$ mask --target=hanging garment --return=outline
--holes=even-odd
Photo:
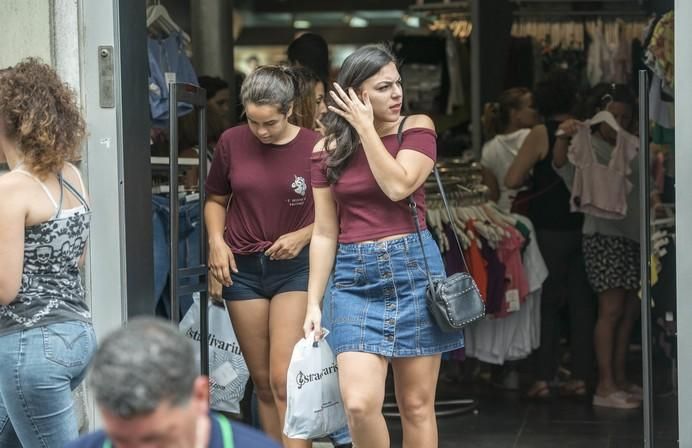
[[[502,308],[505,298],[506,282],[506,267],[500,260],[495,250],[491,248],[487,240],[480,237],[482,245],[481,253],[486,262],[487,272],[487,287],[486,306],[486,314],[491,315],[500,312]]]
[[[447,115],[453,114],[456,108],[461,107],[465,104],[465,98],[464,93],[461,61],[458,42],[451,31],[447,30],[446,37],[445,48],[448,64],[449,82],[450,80],[449,92],[446,110]]]
[[[481,320],[465,330],[466,355],[491,364],[501,365],[508,361],[523,359],[529,356],[540,345],[540,310],[542,286],[548,274],[546,266],[539,249],[530,221],[524,216],[512,215],[530,228],[532,233],[527,247],[523,254],[522,261],[530,292],[518,311],[501,318]],[[493,277],[489,261],[488,266],[489,280]],[[484,240],[484,257],[487,245]]]
[[[497,135],[491,140],[485,143],[482,149],[481,165],[488,169],[495,177],[497,181],[500,194],[498,201],[499,208],[504,212],[508,213],[516,196],[520,189],[508,189],[504,182],[506,174],[530,131],[529,129],[522,129],[509,134]]]
[[[646,57],[646,63],[663,81],[663,88],[665,92],[672,95],[674,87],[674,13],[671,11],[663,16],[656,25],[647,48]]]
[[[529,236],[525,238],[528,243],[523,251],[522,259],[527,279],[529,292],[532,293],[540,290],[548,276],[548,270],[538,245],[535,230],[529,218],[516,214],[511,215],[517,220],[517,227],[521,224],[529,230]]]
[[[580,126],[577,133],[572,139],[568,153],[568,158],[575,168],[571,199],[571,210],[606,219],[623,219],[627,213],[627,196],[633,186],[628,179],[630,172],[629,164],[638,153],[638,138],[622,130],[617,132],[617,141],[607,165],[599,162],[594,153],[590,122],[587,121]]]
[[[652,77],[649,93],[649,102],[650,106],[649,113],[649,118],[659,125],[665,128],[675,128],[674,101],[665,101],[662,87],[663,82],[659,76],[654,73]]]
[[[495,316],[503,317],[520,309],[522,301],[525,300],[530,291],[528,281],[522,260],[521,248],[523,247],[524,239],[519,232],[515,229],[508,227],[509,237],[502,240],[498,246],[497,250],[498,256],[506,268],[506,282],[505,299],[501,311]]]
[[[632,66],[631,53],[631,45],[627,40],[624,34],[623,24],[619,21],[615,23],[616,31],[616,40],[610,44],[610,49],[612,56],[613,72],[613,76],[610,81],[621,84],[628,84]]]
[[[169,112],[169,96],[168,85],[169,81],[184,82],[198,85],[198,80],[193,67],[184,50],[181,34],[176,32],[163,39],[148,38],[149,84],[149,99],[152,122],[153,127],[164,128],[168,126]],[[182,116],[192,111],[193,106],[182,102],[177,105],[178,116]]]

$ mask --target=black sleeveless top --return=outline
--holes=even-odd
[[[549,147],[546,157],[534,166],[532,178],[533,183],[531,200],[529,204],[529,216],[536,229],[557,230],[581,230],[584,216],[580,213],[571,213],[570,208],[570,193],[561,177],[556,173],[552,166],[553,154],[553,148],[556,141],[555,133],[559,126],[560,122],[553,120],[548,120],[545,124],[548,134]]]

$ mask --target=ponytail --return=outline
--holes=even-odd
[[[501,125],[499,117],[499,103],[493,103],[489,102],[485,104],[483,113],[481,121],[485,135],[486,139],[490,139],[494,138],[497,134],[501,132]]]
[[[521,109],[523,105],[522,102],[524,96],[531,92],[525,88],[512,88],[503,92],[496,103],[486,103],[482,118],[482,123],[487,139],[492,139],[497,135],[505,132],[510,125],[511,115],[511,111]]]

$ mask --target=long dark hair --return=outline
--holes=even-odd
[[[630,105],[635,111],[637,102],[636,96],[628,86],[623,84],[609,83],[599,83],[590,90],[586,99],[581,106],[580,114],[583,119],[589,118],[601,110],[605,110],[610,102],[621,102]]]
[[[325,136],[326,160],[326,175],[330,184],[335,183],[339,178],[360,143],[360,139],[357,132],[346,120],[330,110],[325,116],[324,123],[326,130]],[[350,88],[357,90],[361,87],[362,83],[380,71],[383,67],[392,62],[396,63],[396,58],[389,48],[383,44],[363,46],[347,57],[343,63],[337,80],[338,84],[346,91]],[[335,105],[333,99],[327,94],[328,105]]]

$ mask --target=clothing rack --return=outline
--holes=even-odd
[[[469,159],[455,158],[450,159],[440,159],[436,164],[439,170],[442,183],[445,188],[445,192],[448,199],[452,202],[463,199],[470,201],[474,200],[473,204],[487,202],[487,187],[480,185],[483,176],[465,185],[464,176],[474,175],[480,172],[481,166]],[[478,407],[478,401],[474,398],[458,398],[460,399],[440,400],[435,400],[435,415],[439,417],[455,416],[475,411]],[[427,201],[443,201],[434,173],[430,174],[424,185]],[[383,416],[388,417],[400,417],[400,415],[394,394],[387,394],[383,406]],[[480,198],[483,202],[477,202]]]
[[[521,10],[512,12],[515,17],[530,17],[553,18],[561,18],[565,19],[579,17],[612,17],[616,18],[627,17],[635,17],[640,18],[649,16],[646,11],[626,10],[585,10],[581,11],[565,10]]]
[[[192,105],[197,112],[198,122],[198,136],[200,142],[206,142],[206,90],[193,84],[172,82],[168,84],[169,94],[169,119],[170,133],[169,146],[170,216],[170,275],[171,321],[177,326],[180,321],[179,297],[199,293],[200,303],[200,370],[202,375],[208,376],[209,372],[208,321],[208,307],[207,282],[208,270],[206,264],[206,240],[204,220],[204,214],[200,212],[200,265],[181,269],[178,265],[179,211],[179,192],[178,169],[180,161],[178,157],[178,119],[177,106],[179,101]],[[200,150],[197,164],[199,168],[199,205],[203,207],[205,195],[206,170],[207,158],[205,152]],[[183,287],[182,280],[190,280]]]
[[[598,1],[578,0],[510,0],[518,8],[513,12],[514,16],[527,17],[556,17],[563,18],[586,17],[645,17],[649,14],[642,7],[643,5],[641,0],[602,0]],[[594,4],[605,6],[601,9],[595,8]],[[587,8],[581,8],[578,6],[587,6]]]
[[[471,9],[471,1],[454,1],[444,0],[441,2],[429,2],[427,3],[422,0],[417,0],[416,4],[409,6],[408,10],[409,12],[424,13],[438,13],[447,11],[458,12],[469,12]]]

